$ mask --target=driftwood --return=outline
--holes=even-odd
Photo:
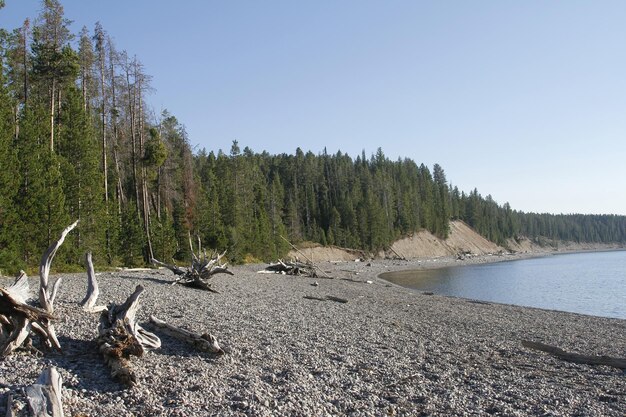
[[[307,256],[288,240],[284,237],[281,235],[279,235],[285,242],[289,244],[292,248],[293,249],[302,255],[310,264],[313,268],[317,269],[327,278],[332,279],[332,277],[330,276],[324,271],[313,263],[313,261],[307,257]]]
[[[54,319],[53,315],[47,311],[26,304],[26,301],[29,297],[29,286],[26,274],[22,270],[14,284],[5,289],[0,288],[0,356],[4,357],[9,355],[15,350],[23,345],[31,336],[31,331],[37,332],[45,340],[50,341],[51,336],[48,331],[50,327],[50,321]]]
[[[205,251],[201,258],[195,255],[192,250],[192,260],[190,268],[183,268],[176,265],[166,264],[154,258],[151,260],[153,264],[165,267],[174,273],[177,277],[173,284],[177,284],[209,291],[216,293],[220,293],[211,287],[210,279],[215,275],[221,273],[225,273],[231,275],[235,275],[227,269],[227,263],[219,264],[220,260],[225,254],[225,252],[221,254],[214,253],[209,259]]]
[[[31,414],[34,417],[63,417],[62,398],[61,388],[62,382],[61,377],[55,367],[50,367],[43,372],[39,377],[36,384],[27,387],[25,391]]]
[[[54,320],[54,303],[62,278],[57,279],[50,287],[49,274],[53,258],[65,239],[68,233],[77,226],[78,220],[64,229],[59,239],[50,246],[43,254],[39,269],[40,279],[39,302],[41,309],[29,305],[25,302],[29,297],[29,287],[26,274],[22,271],[13,285],[5,289],[0,289],[0,356],[7,356],[20,347],[31,340],[31,331],[39,334],[46,347],[54,347],[60,351],[61,349],[52,321]]]
[[[579,364],[600,365],[604,365],[622,369],[626,369],[626,358],[620,358],[605,356],[591,356],[568,352],[558,347],[537,342],[522,340],[522,345],[527,348],[541,351],[549,353],[563,360]]]
[[[219,345],[216,338],[212,334],[206,333],[201,335],[169,324],[159,319],[154,316],[150,316],[150,322],[155,326],[165,333],[175,338],[190,344],[196,349],[214,354],[224,354],[224,352]]]
[[[349,301],[346,299],[342,298],[328,295],[324,297],[322,297],[312,296],[306,295],[302,298],[308,299],[322,301],[333,301],[341,303],[346,303]]]
[[[103,355],[107,364],[111,369],[111,376],[128,386],[133,386],[136,382],[136,377],[131,368],[129,360],[131,356],[141,357],[146,349],[153,349],[161,346],[161,342],[158,337],[142,328],[136,321],[136,313],[139,306],[139,297],[145,288],[138,284],[134,293],[121,305],[110,304],[107,310],[102,312],[98,331],[99,335],[96,340],[100,351]]]
[[[84,299],[82,300],[81,305],[85,311],[92,312],[101,312],[107,308],[104,306],[95,306],[95,304],[99,295],[99,289],[98,284],[96,279],[92,259],[92,255],[90,251],[86,255],[87,272],[88,282],[88,286],[87,293]]]
[[[317,277],[317,274],[315,268],[312,264],[295,261],[284,261],[280,259],[276,263],[270,264],[262,272],[277,273],[296,276]]]
[[[52,261],[57,251],[64,241],[68,233],[74,229],[78,223],[78,219],[75,222],[63,230],[59,239],[49,247],[43,255],[40,265],[39,271],[40,275],[40,281],[39,302],[42,308],[52,315],[54,311],[54,302],[62,279],[59,277],[49,289],[49,274]],[[47,321],[43,323],[48,336],[45,341],[46,345],[56,347],[60,352],[61,348],[58,341],[54,327],[51,322]]]

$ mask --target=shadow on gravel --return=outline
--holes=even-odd
[[[162,279],[150,277],[138,277],[122,276],[122,278],[135,279],[140,279],[149,281],[162,284],[171,284],[175,281],[172,280]]]

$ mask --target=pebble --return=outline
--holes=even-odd
[[[64,318],[56,327],[65,355],[47,351],[42,358],[20,351],[0,362],[1,396],[11,393],[25,414],[24,387],[32,383],[44,368],[53,364],[62,371],[68,395],[63,407],[66,415],[138,416],[165,415],[196,417],[207,415],[238,416],[352,415],[356,416],[411,415],[587,415],[623,417],[626,406],[626,379],[621,370],[566,363],[543,353],[525,350],[519,342],[521,337],[558,345],[569,351],[599,355],[622,356],[626,350],[625,321],[519,307],[491,304],[489,314],[477,315],[475,307],[463,300],[436,296],[425,297],[397,286],[367,285],[348,280],[324,280],[322,296],[327,295],[349,299],[351,303],[303,302],[302,295],[320,283],[278,274],[261,278],[256,273],[263,265],[229,267],[235,276],[217,275],[213,279],[214,294],[161,282],[175,279],[167,270],[155,281],[148,272],[105,273],[98,276],[100,291],[99,304],[122,303],[139,283],[145,287],[137,314],[138,323],[146,324],[150,314],[195,332],[213,334],[228,353],[218,358],[198,351],[151,328],[162,340],[162,348],[130,361],[137,376],[137,386],[129,390],[114,381],[93,344],[100,316],[87,314],[78,306],[86,291],[86,274],[65,274],[55,306],[55,314]],[[363,273],[366,284],[373,284],[378,274],[395,265],[379,260]],[[350,277],[359,264],[328,264],[323,267],[337,277]],[[38,289],[38,281],[32,277],[31,288]],[[0,416],[4,413],[4,404],[0,404]]]

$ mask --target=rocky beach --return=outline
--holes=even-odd
[[[219,295],[172,284],[173,274],[166,270],[102,272],[97,275],[101,290],[98,304],[123,303],[139,284],[145,287],[137,317],[143,326],[161,337],[162,347],[132,360],[138,383],[129,389],[113,380],[94,343],[100,314],[86,313],[79,305],[87,290],[86,274],[65,274],[56,303],[57,333],[64,353],[44,352],[42,356],[20,350],[0,362],[0,414],[4,415],[9,393],[12,397],[15,415],[28,415],[24,391],[46,367],[56,366],[63,379],[63,407],[67,416],[316,416],[347,415],[359,416],[480,415],[523,416],[623,416],[626,411],[626,374],[619,368],[576,364],[521,346],[524,339],[558,346],[571,353],[624,357],[626,352],[626,321],[424,294],[396,286],[378,278],[382,272],[440,265],[459,261],[447,258],[416,261],[326,262],[317,264],[333,279],[300,277],[257,273],[264,265],[231,266],[234,276],[218,275],[211,280]],[[200,352],[150,326],[149,315],[198,333],[213,333],[226,353],[218,356]],[[507,257],[476,257],[472,262],[491,261]],[[7,287],[13,278],[1,278],[0,285]],[[38,280],[33,277],[30,288],[38,289]]]

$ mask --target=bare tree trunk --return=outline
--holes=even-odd
[[[113,134],[113,156],[117,179],[117,196],[118,216],[120,216],[122,211],[121,209],[124,202],[124,196],[121,172],[118,153],[119,138],[118,134],[117,117],[117,107],[116,84],[115,77],[114,58],[115,54],[111,40],[108,40],[109,50],[109,56],[111,87],[112,112],[111,119]]]
[[[26,105],[28,101],[28,55],[27,42],[28,34],[30,23],[29,19],[26,19],[22,28],[22,49],[24,72],[23,88],[24,100],[24,105]]]
[[[141,165],[141,183],[142,207],[144,227],[144,231],[146,239],[146,262],[149,262],[154,257],[150,233],[150,210],[148,202],[148,194],[146,176],[146,171],[143,162]],[[139,130],[138,134],[139,138],[139,151],[140,155],[143,155],[144,149],[144,137],[143,114],[142,87],[142,74],[139,74],[137,62],[135,60],[135,78],[138,83],[138,103],[139,107],[138,111],[139,121]]]
[[[136,111],[135,107],[136,103],[136,88],[131,88],[130,77],[130,67],[127,62],[126,69],[126,75],[129,103],[129,110],[131,134],[131,138],[132,152],[131,156],[133,185],[135,196],[137,218],[140,219],[140,215],[139,206],[140,202],[139,195],[139,185],[137,179],[137,150],[136,127]]]
[[[54,130],[55,112],[56,78],[53,78],[51,83],[50,100],[50,143],[50,148],[51,152],[54,152]]]
[[[105,61],[106,57],[103,36],[104,36],[101,32],[97,43],[99,51],[100,80],[101,94],[101,123],[102,159],[103,184],[104,188],[104,194],[105,212],[107,220],[106,223],[105,238],[106,242],[105,242],[107,253],[110,253],[110,229],[108,220],[109,212],[108,176],[108,169],[107,152],[108,148],[107,144],[106,127],[106,99],[105,76]]]

